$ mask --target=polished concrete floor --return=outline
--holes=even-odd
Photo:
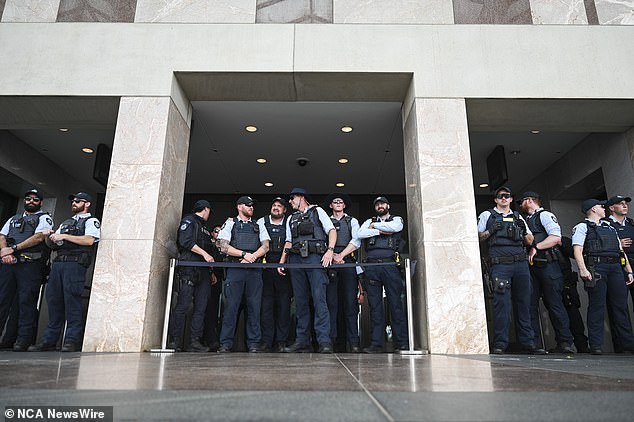
[[[17,353],[0,351],[0,409],[7,405],[114,406],[114,420],[152,420],[185,421],[208,420],[237,421],[259,420],[319,421],[634,421],[634,356],[627,354],[595,356],[585,355],[554,355],[452,356],[430,355],[411,357],[394,354],[370,355],[342,354],[327,355],[309,354],[204,354],[184,353],[164,355],[145,353]]]

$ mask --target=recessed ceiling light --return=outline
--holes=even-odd
[[[45,185],[45,182],[41,181],[38,181],[37,184],[40,185]]]
[[[67,128],[59,128],[59,131],[63,132],[67,132],[70,130]]]
[[[513,150],[509,153],[512,155],[517,155],[521,153],[521,151],[519,150]]]
[[[273,183],[271,182],[267,182],[263,184],[268,187],[272,187],[273,185]]]
[[[348,133],[353,131],[353,128],[349,126],[343,126],[342,128],[341,126],[341,131],[345,133]]]
[[[256,161],[261,164],[263,164],[267,162],[267,160],[263,158],[258,158]]]
[[[482,183],[478,186],[481,188],[486,188],[490,185],[487,183]]]
[[[250,126],[246,126],[245,129],[248,132],[256,132],[258,130],[256,126],[248,125]]]
[[[344,164],[348,163],[350,161],[346,158],[340,158],[338,161],[339,163]]]
[[[531,130],[531,133],[534,134],[539,134],[540,132],[540,130]]]
[[[85,147],[86,148],[82,148],[82,151],[87,154],[91,154],[95,151],[91,148]]]
[[[344,183],[340,182],[335,184],[337,185],[335,186],[340,187],[344,187],[345,185]]]

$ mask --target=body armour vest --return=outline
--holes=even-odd
[[[283,220],[281,225],[274,224],[271,222],[270,215],[264,216],[264,224],[271,239],[269,249],[266,256],[268,261],[278,261],[282,254],[285,242],[286,234],[285,227],[286,229],[286,216]]]
[[[9,241],[9,245],[19,244],[20,243],[34,235],[41,216],[49,213],[41,212],[42,211],[36,213],[24,215],[20,214],[14,216],[11,220],[7,237]],[[21,249],[20,252],[42,252],[44,249],[44,242],[43,242],[35,246],[25,249]]]
[[[614,228],[610,225],[598,225],[593,222],[585,220],[584,222],[587,226],[587,233],[583,248],[583,254],[589,256],[618,257],[620,252],[620,243]]]
[[[395,252],[399,249],[401,238],[401,233],[399,232],[388,234],[382,234],[368,238],[364,240],[364,247],[366,251],[366,257],[371,258],[386,258],[393,257]],[[393,221],[393,216],[391,215],[384,221],[387,222]],[[373,217],[371,222],[378,222],[381,220],[377,217]]]
[[[194,243],[210,254],[214,251],[211,234],[196,214],[185,216],[181,221],[179,227],[184,224],[191,223],[195,225],[196,241]],[[195,253],[190,250],[186,250],[180,246],[180,242],[178,242],[179,248],[179,259],[186,261],[202,261],[205,259],[200,255]],[[180,229],[177,235],[180,236]]]
[[[255,252],[260,247],[259,232],[259,226],[252,220],[244,222],[236,217],[234,219],[234,224],[232,228],[230,245],[237,249],[248,252]]]
[[[541,210],[536,212],[528,217],[526,221],[530,230],[533,233],[535,245],[536,244],[546,239],[548,235],[541,221],[540,215],[545,210]]]
[[[351,225],[352,217],[346,215],[339,220],[331,216],[331,220],[337,232],[337,239],[334,250],[337,254],[338,253],[342,252],[352,239],[352,227]]]
[[[318,216],[317,207],[312,207],[304,213],[297,211],[290,216],[290,224],[292,239],[292,244],[294,248],[299,247],[300,243],[307,241],[326,241],[326,234],[320,221]]]
[[[61,223],[59,231],[60,234],[67,234],[75,236],[81,236],[85,235],[85,229],[86,221],[93,216],[78,219],[70,218]],[[67,241],[63,241],[60,243],[55,243],[54,249],[58,251],[58,255],[72,255],[79,254],[84,252],[92,255],[93,246],[86,246],[80,245]]]
[[[610,219],[608,220],[610,223],[616,230],[620,239],[629,238],[634,240],[634,221],[631,219],[626,217],[625,225],[623,225]],[[624,247],[623,250],[627,255],[631,263],[634,258],[634,245],[630,245],[629,247]]]
[[[518,222],[520,218],[519,214],[515,211],[511,214],[505,217],[493,209],[488,210],[491,214],[486,225],[486,230],[490,230],[494,223],[500,222],[502,226],[501,230],[490,236],[488,240],[489,252],[489,257],[514,256],[526,254],[523,245],[523,239],[520,227],[518,227]]]

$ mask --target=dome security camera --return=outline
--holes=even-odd
[[[301,167],[305,167],[309,162],[310,161],[306,158],[302,157],[296,159],[297,164]]]

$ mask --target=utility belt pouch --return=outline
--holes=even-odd
[[[309,243],[307,242],[301,242],[300,246],[299,251],[301,257],[305,258],[309,256]]]
[[[494,291],[497,293],[504,294],[511,287],[510,282],[510,281],[505,279],[501,279],[497,277],[495,277],[493,281],[494,285]]]
[[[300,221],[297,226],[299,235],[312,235],[314,230],[314,226],[312,222],[310,221]]]
[[[546,266],[550,261],[546,258],[542,258],[534,257],[533,260],[533,265],[536,267],[540,268]]]
[[[590,280],[588,280],[584,279],[584,287],[585,289],[592,288],[596,287],[598,281],[602,278],[601,274],[597,272],[594,268],[588,268],[589,271],[592,277]]]

